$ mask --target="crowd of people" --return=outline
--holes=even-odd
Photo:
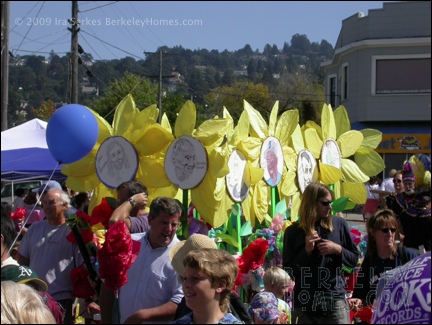
[[[90,299],[81,300],[90,322],[93,313],[100,313],[103,324],[121,323],[226,324],[254,323],[259,324],[352,324],[352,314],[372,306],[377,297],[376,288],[379,279],[387,271],[398,267],[431,248],[431,234],[430,193],[415,191],[415,174],[393,170],[380,188],[372,177],[369,183],[370,189],[381,189],[385,195],[368,204],[364,211],[367,235],[367,250],[356,276],[357,280],[352,296],[348,296],[344,269],[356,270],[361,253],[354,242],[345,218],[332,214],[333,191],[323,183],[311,182],[304,190],[297,221],[283,231],[283,267],[273,266],[266,269],[261,279],[262,284],[249,301],[244,301],[238,282],[242,276],[235,256],[217,246],[215,239],[202,234],[195,234],[182,241],[176,235],[181,222],[182,209],[178,201],[167,197],[159,197],[152,200],[149,207],[147,187],[137,181],[124,182],[117,187],[117,205],[109,220],[109,226],[124,222],[129,237],[139,248],[130,267],[126,271],[127,281],[115,291],[103,282],[99,289],[94,278],[87,278],[93,294]],[[67,239],[72,230],[68,223],[68,216],[78,211],[88,212],[90,193],[72,193],[55,181],[50,181],[26,194],[17,192],[16,208],[33,203],[32,210],[38,207],[44,217],[40,220],[22,225],[24,232],[12,221],[10,209],[3,205],[1,219],[2,323],[73,324],[75,320],[76,293],[70,272],[80,266],[87,266],[85,255],[79,245]],[[12,250],[18,235],[22,236],[16,251]]]

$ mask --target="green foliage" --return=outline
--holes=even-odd
[[[111,124],[114,116],[115,109],[122,99],[131,92],[138,109],[143,109],[158,102],[158,90],[156,85],[152,85],[149,80],[131,73],[125,72],[123,77],[109,84],[108,89],[105,93],[105,95],[94,100],[89,106],[92,109],[97,112]]]
[[[240,82],[234,84],[232,87],[226,86],[219,87],[213,90],[206,98],[206,100],[209,104],[209,108],[208,113],[215,115],[221,116],[224,106],[226,107],[232,116],[235,122],[237,122],[243,110],[243,99],[247,101],[264,116],[268,116],[271,109],[271,100],[268,87],[263,84],[255,84],[251,82]]]
[[[47,100],[49,101],[43,101],[39,109],[33,108],[31,110],[35,117],[47,122],[49,121],[50,117],[54,114],[56,110],[54,104],[55,103],[51,100]]]
[[[321,106],[324,99],[319,69],[320,62],[333,56],[333,48],[325,39],[318,43],[311,43],[305,35],[294,34],[290,43],[265,45],[263,53],[252,49],[249,44],[235,52],[202,49],[191,50],[178,46],[171,48],[163,47],[163,76],[169,76],[175,71],[181,75],[175,83],[169,79],[163,78],[163,111],[167,113],[170,123],[174,121],[178,110],[187,99],[191,99],[197,107],[197,124],[215,114],[220,114],[224,105],[230,110],[236,110],[234,114],[235,118],[242,109],[242,100],[247,99],[256,109],[264,111],[263,116],[269,116],[265,112],[275,100],[280,100],[280,111],[301,107],[303,101],[309,101],[313,108]],[[136,60],[131,57],[113,60],[94,60],[92,53],[82,53],[81,58],[84,65],[77,67],[80,85],[78,102],[95,110],[111,123],[115,108],[122,98],[130,92],[134,97],[138,108],[142,109],[157,102],[158,95],[157,78],[159,74],[159,55],[147,55],[145,60]],[[40,108],[45,107],[45,102],[52,101],[56,109],[69,102],[70,95],[69,84],[69,55],[61,57],[52,51],[47,59],[41,56],[26,56],[10,58],[9,83],[8,124],[12,125],[34,118]],[[99,97],[81,93],[82,86],[96,88]],[[256,87],[258,90],[256,94],[249,93],[246,89]],[[218,91],[224,94],[221,98],[214,96]],[[304,83],[304,75],[309,75],[309,80]]]

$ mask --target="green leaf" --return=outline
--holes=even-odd
[[[216,238],[220,238],[220,239],[228,244],[237,248],[239,248],[239,244],[236,239],[231,236],[227,234],[216,234]]]
[[[332,210],[337,213],[345,210],[349,199],[347,198],[349,197],[341,197],[337,199],[330,205],[332,206]]]
[[[250,221],[245,222],[241,228],[240,235],[242,237],[247,236],[251,234],[252,234],[253,228],[251,226]]]
[[[117,207],[117,200],[115,198],[111,197],[105,197],[105,198],[107,202],[110,206],[111,208],[116,209]]]

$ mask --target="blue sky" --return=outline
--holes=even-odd
[[[144,51],[153,52],[160,46],[181,46],[186,49],[194,50],[199,49],[236,51],[248,44],[255,50],[262,52],[266,44],[275,45],[282,49],[284,42],[290,43],[292,36],[297,33],[306,35],[310,41],[320,43],[323,39],[335,46],[343,20],[359,12],[368,15],[368,10],[383,8],[383,1],[266,1],[247,2],[231,1],[194,2],[188,1],[179,2],[163,1],[79,1],[79,12],[78,17],[81,22],[79,36],[79,43],[85,51],[92,54],[94,59],[119,59],[129,56],[139,59],[145,59]],[[61,56],[65,55],[71,49],[71,34],[67,29],[70,25],[67,20],[72,16],[72,1],[10,1],[10,51],[15,55],[46,55],[53,50]]]

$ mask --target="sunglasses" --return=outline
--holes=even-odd
[[[394,228],[389,228],[391,229],[387,228],[381,228],[380,230],[384,233],[388,233],[390,230],[393,235],[396,231],[396,229]]]
[[[331,203],[332,205],[332,201],[319,201],[322,205],[326,207],[330,205]]]
[[[398,182],[396,183],[402,183],[402,180],[398,179],[394,179],[393,182],[394,183]]]

